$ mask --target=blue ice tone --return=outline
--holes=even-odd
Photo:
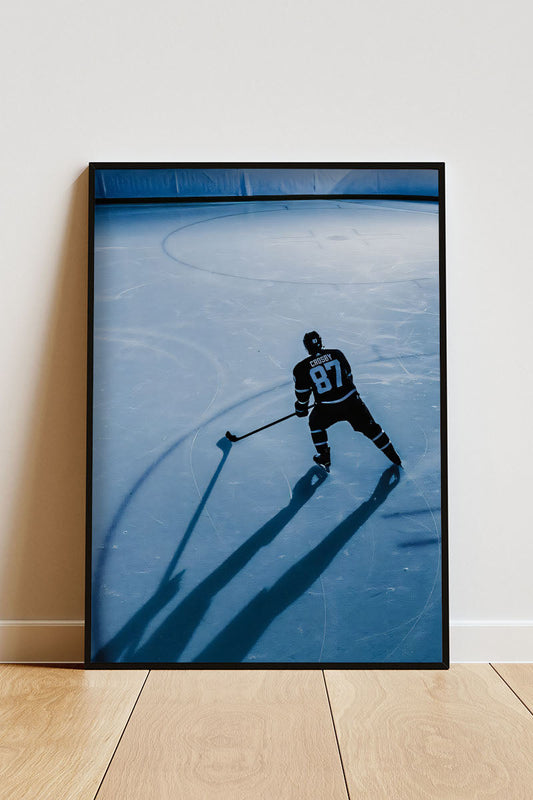
[[[93,661],[135,663],[429,663],[442,661],[438,204],[429,202],[378,200],[280,201],[96,206],[95,239],[92,619]],[[399,473],[369,441],[342,422],[330,429],[332,469],[329,475],[315,466],[307,420],[292,418],[233,445],[222,436],[227,429],[239,435],[293,411],[292,368],[304,355],[302,335],[312,329],[320,331],[325,345],[342,349],[351,364],[356,385],[375,418],[389,434],[406,467]]]

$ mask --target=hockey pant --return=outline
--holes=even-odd
[[[327,429],[334,424],[341,421],[347,421],[355,431],[360,432],[368,438],[395,464],[400,464],[401,461],[388,436],[374,419],[359,395],[355,394],[340,403],[318,404],[312,409],[309,418],[309,423],[312,440],[319,454],[325,454],[329,453]]]

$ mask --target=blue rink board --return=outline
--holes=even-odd
[[[412,201],[299,200],[287,201],[96,206],[95,219],[91,661],[99,663],[437,663],[442,661],[441,508],[438,204]],[[315,465],[307,421],[294,418],[232,445],[223,436],[227,429],[239,435],[293,411],[292,367],[305,356],[301,336],[313,328],[320,332],[325,345],[345,351],[361,395],[400,453],[405,469],[396,474],[382,453],[343,422],[330,429],[333,468],[328,476]]]

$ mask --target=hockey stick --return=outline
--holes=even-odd
[[[296,412],[292,412],[292,413],[267,424],[261,427],[241,436],[236,436],[228,431],[227,431],[225,435],[227,439],[231,442],[236,442],[248,437],[256,433],[266,429],[281,422],[294,416],[296,416]],[[314,407],[314,404],[308,408],[310,409]]]

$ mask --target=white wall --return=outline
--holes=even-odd
[[[80,660],[84,608],[84,473],[86,234],[87,161],[329,161],[446,161],[447,168],[450,544],[452,639],[452,660],[533,660],[532,536],[530,490],[532,378],[531,339],[532,95],[531,5],[525,2],[403,0],[270,0],[266,3],[249,0],[151,0],[29,0],[22,4],[4,4],[0,29],[1,131],[0,243],[2,303],[0,350],[0,621],[0,660]]]

